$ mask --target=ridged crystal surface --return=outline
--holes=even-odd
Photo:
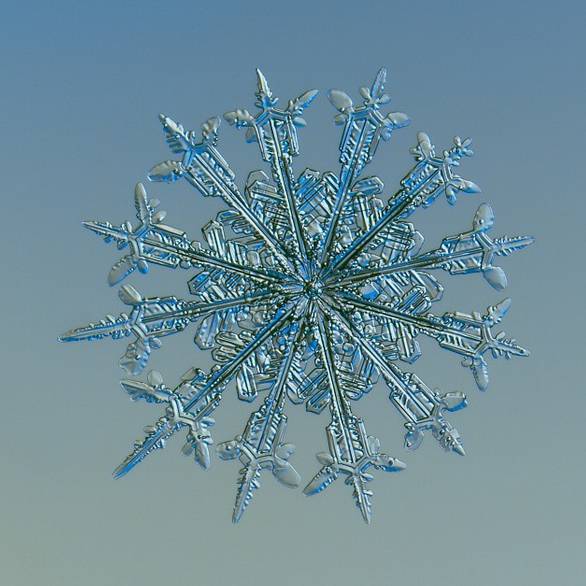
[[[247,142],[257,143],[266,169],[250,172],[242,191],[232,170],[217,149],[219,117],[204,122],[201,133],[189,131],[166,115],[160,117],[167,142],[176,157],[153,166],[148,180],[169,183],[184,179],[205,197],[221,197],[228,207],[202,227],[203,240],[191,240],[186,233],[165,223],[165,215],[139,182],[134,193],[137,222],[117,225],[102,221],[83,222],[86,227],[123,252],[108,275],[109,285],[117,285],[134,272],[146,273],[152,264],[187,271],[190,298],[144,297],[130,284],[121,285],[119,295],[127,311],[66,332],[60,340],[130,339],[120,364],[133,376],[141,373],[164,337],[189,328],[199,349],[211,351],[215,366],[208,372],[192,368],[173,386],[166,385],[158,372],[150,371],[144,380],[128,379],[121,383],[132,399],[160,404],[158,417],[113,474],[122,476],[177,432],[186,433],[182,452],[207,469],[211,462],[213,415],[225,392],[233,387],[242,401],[258,403],[240,435],[218,444],[215,451],[222,460],[239,459],[241,467],[232,519],[238,522],[267,472],[289,488],[302,482],[291,461],[296,447],[285,440],[287,403],[303,404],[309,413],[329,412],[330,422],[326,429],[328,450],[317,454],[319,469],[303,490],[308,496],[318,493],[343,476],[366,523],[371,520],[371,471],[401,471],[406,464],[381,450],[379,439],[367,433],[364,421],[353,414],[352,405],[381,381],[389,388],[389,400],[404,420],[406,448],[417,449],[427,431],[445,450],[465,455],[461,437],[446,415],[467,406],[464,393],[435,391],[409,369],[421,354],[417,338],[421,335],[433,338],[441,348],[460,355],[481,391],[488,387],[487,357],[527,356],[528,352],[496,328],[510,307],[510,299],[501,300],[482,311],[435,314],[430,310],[444,290],[435,276],[441,271],[456,275],[478,273],[498,292],[506,287],[506,275],[495,260],[530,245],[532,237],[492,237],[494,217],[491,207],[482,202],[465,232],[445,237],[437,248],[422,252],[423,237],[409,220],[414,211],[431,205],[441,195],[454,205],[458,196],[479,194],[479,186],[455,173],[461,161],[472,155],[471,140],[455,137],[452,145],[438,154],[426,133],[420,133],[412,150],[415,162],[393,194],[383,196],[383,181],[364,173],[380,144],[410,122],[404,113],[383,111],[390,98],[385,92],[386,71],[381,69],[370,87],[361,87],[359,104],[339,89],[327,93],[342,131],[338,174],[307,169],[295,174],[292,163],[299,150],[297,131],[306,124],[302,114],[319,92],[307,91],[280,108],[263,74],[257,69],[256,113],[241,109],[223,115],[228,124],[244,129]]]

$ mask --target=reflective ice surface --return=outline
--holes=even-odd
[[[166,139],[176,158],[153,166],[148,180],[168,183],[184,179],[205,197],[221,197],[228,206],[202,228],[203,242],[192,240],[184,232],[165,224],[165,213],[139,182],[134,193],[137,222],[117,225],[102,221],[83,222],[86,227],[123,251],[108,275],[109,285],[117,285],[136,270],[146,274],[152,264],[188,270],[190,298],[144,297],[130,284],[121,285],[119,296],[127,311],[64,333],[62,341],[130,338],[120,364],[132,375],[139,375],[164,337],[191,327],[200,350],[211,350],[215,365],[209,372],[191,368],[176,385],[167,386],[158,372],[150,370],[145,380],[125,379],[121,383],[132,399],[162,404],[163,411],[113,474],[120,478],[178,431],[187,432],[182,451],[206,469],[211,461],[213,414],[229,384],[234,386],[240,400],[259,403],[240,435],[217,446],[216,453],[223,460],[237,459],[242,463],[232,520],[238,521],[258,488],[264,470],[288,487],[296,487],[302,482],[291,461],[296,446],[286,441],[286,403],[304,404],[310,414],[329,410],[328,451],[317,454],[319,469],[303,490],[308,495],[319,493],[342,475],[366,523],[371,519],[372,470],[400,471],[406,464],[381,450],[379,439],[367,433],[364,421],[353,414],[351,406],[381,380],[389,388],[389,400],[405,420],[405,447],[415,450],[429,431],[443,449],[465,455],[462,439],[446,415],[467,406],[464,393],[435,391],[402,364],[413,364],[421,354],[418,335],[434,338],[440,347],[461,355],[481,391],[488,387],[487,357],[527,356],[528,352],[502,331],[495,331],[511,305],[506,298],[481,311],[433,314],[432,305],[444,292],[436,276],[440,270],[455,275],[478,273],[498,292],[507,286],[506,274],[495,261],[531,244],[532,237],[491,237],[495,217],[490,206],[482,202],[465,232],[445,237],[437,248],[421,252],[424,239],[409,220],[418,208],[430,206],[441,195],[454,205],[458,197],[479,194],[479,186],[455,173],[462,160],[472,155],[471,140],[455,137],[451,146],[439,154],[426,133],[419,133],[412,151],[415,161],[395,193],[383,198],[383,181],[363,173],[382,142],[410,122],[403,112],[382,113],[390,97],[385,93],[386,71],[381,69],[370,87],[361,87],[358,105],[344,92],[332,89],[327,96],[337,112],[334,121],[342,127],[339,174],[308,169],[296,174],[291,163],[299,151],[297,129],[305,126],[303,112],[317,96],[317,90],[305,92],[281,109],[263,74],[257,70],[256,114],[240,109],[224,114],[226,122],[244,130],[246,141],[257,143],[266,166],[249,174],[242,193],[228,164],[217,149],[219,117],[204,122],[200,133],[187,130],[168,116],[160,115]]]

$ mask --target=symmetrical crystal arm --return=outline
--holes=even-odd
[[[395,263],[354,271],[347,275],[334,275],[331,279],[331,287],[342,288],[382,276],[386,276],[414,269],[441,269],[454,274],[462,274],[481,272],[489,284],[498,290],[505,289],[507,282],[506,275],[502,269],[493,265],[495,256],[505,256],[528,247],[534,240],[531,236],[503,237],[493,240],[487,235],[494,223],[494,215],[489,205],[483,202],[476,212],[473,222],[472,230],[444,238],[440,247],[424,254]]]
[[[193,392],[184,399],[180,399],[175,411],[166,410],[165,414],[149,429],[145,438],[141,441],[135,444],[135,449],[117,468],[114,472],[114,477],[120,477],[126,474],[154,450],[163,447],[166,440],[170,437],[181,427],[185,425],[180,415],[184,413],[190,413],[196,421],[210,414],[212,409],[219,403],[219,399],[225,387],[239,369],[250,357],[256,351],[274,335],[290,322],[294,314],[296,307],[293,302],[288,302],[278,310],[272,320],[257,332],[255,337],[247,344],[230,360],[212,372],[203,385],[198,385]],[[195,384],[199,383],[199,378],[187,382]]]
[[[161,115],[161,121],[169,143],[173,152],[184,155],[182,161],[164,161],[153,167],[149,174],[149,180],[171,182],[183,177],[205,196],[220,197],[246,220],[254,231],[262,238],[277,260],[288,273],[294,272],[294,267],[278,240],[253,212],[249,204],[239,191],[234,181],[234,174],[226,162],[214,146],[217,140],[217,129],[220,121],[218,117],[208,120],[203,126],[203,139],[200,143],[195,140],[195,133],[191,131],[187,132],[178,124],[169,117]]]
[[[319,304],[319,311],[316,311],[314,323],[321,356],[328,380],[330,388],[330,405],[332,412],[332,418],[337,421],[342,421],[351,415],[351,411],[350,406],[338,379],[336,359],[336,355],[333,349],[331,341],[331,332],[327,330],[331,327],[329,316],[323,312],[322,304]],[[347,432],[344,438],[344,442],[347,446],[345,450],[350,461],[355,460],[353,445]]]
[[[129,249],[128,253],[115,263],[110,272],[108,278],[110,285],[115,285],[136,270],[146,274],[151,263],[172,268],[180,267],[187,268],[194,266],[212,269],[220,269],[233,274],[258,281],[275,283],[287,280],[287,276],[277,271],[237,263],[204,250],[198,243],[190,241],[185,232],[162,223],[167,214],[162,211],[155,211],[158,206],[156,200],[147,201],[144,187],[139,182],[135,189],[135,203],[139,222],[135,228],[130,222],[125,222],[120,226],[114,226],[108,222],[94,221],[83,222],[83,226],[100,236],[107,242],[115,242],[120,250]]]
[[[276,180],[280,190],[284,197],[286,205],[289,222],[293,233],[294,252],[299,254],[302,262],[299,266],[307,277],[307,269],[303,266],[307,259],[307,252],[306,241],[293,192],[293,174],[289,156],[283,154],[279,138],[277,134],[276,124],[274,120],[269,120],[269,126],[272,138],[275,145],[275,154],[273,166],[273,176]]]
[[[353,496],[365,522],[370,524],[371,516],[371,492],[366,485],[373,477],[367,471],[372,467],[390,472],[398,471],[406,468],[404,463],[381,452],[379,440],[373,436],[368,436],[363,421],[353,415],[348,401],[340,384],[337,371],[336,357],[331,340],[331,324],[327,306],[318,300],[319,309],[316,314],[315,321],[316,333],[321,354],[330,387],[330,400],[331,422],[326,428],[328,440],[329,452],[317,453],[317,459],[323,466],[304,489],[306,495],[317,494],[326,488],[342,473],[347,476],[346,483],[353,486]]]
[[[424,431],[430,431],[444,449],[453,451],[460,455],[465,455],[458,431],[444,418],[444,411],[456,411],[466,406],[466,396],[458,391],[442,395],[426,386],[420,378],[411,373],[405,373],[393,363],[387,360],[372,339],[367,339],[344,314],[342,309],[336,301],[332,299],[331,304],[324,309],[349,337],[373,363],[382,375],[391,390],[389,399],[406,421],[405,446],[410,449],[416,449],[421,443]]]
[[[341,168],[334,207],[323,239],[319,262],[324,269],[334,248],[339,221],[348,201],[353,185],[366,165],[370,162],[377,149],[380,139],[389,140],[394,129],[406,126],[410,121],[404,113],[392,112],[384,117],[380,112],[380,107],[391,100],[384,92],[387,72],[383,67],[378,73],[370,89],[364,86],[360,91],[364,100],[362,106],[355,107],[350,97],[342,91],[332,89],[328,96],[332,104],[339,112],[335,119],[336,124],[345,124],[340,146],[340,158]]]
[[[301,343],[306,333],[307,320],[306,313],[297,324],[292,325],[286,338],[289,343],[282,360],[275,380],[270,391],[260,408],[252,413],[242,434],[232,440],[219,445],[217,451],[220,458],[226,460],[239,459],[243,467],[240,472],[237,495],[233,513],[233,522],[238,522],[252,498],[255,490],[259,487],[260,476],[262,469],[269,469],[277,479],[286,486],[293,488],[299,485],[300,477],[288,460],[295,450],[294,444],[283,443],[287,422],[287,418],[283,409],[286,385]]]
[[[136,327],[152,336],[168,335],[184,329],[187,323],[214,312],[258,303],[275,297],[275,290],[258,290],[241,296],[230,298],[224,298],[208,302],[195,302],[178,299],[174,297],[151,297],[143,298],[132,285],[124,285],[119,293],[122,300],[132,307],[130,314],[122,313],[116,319],[108,316],[102,320],[80,327],[69,330],[58,339],[65,342],[86,340],[90,341],[106,338],[119,339],[130,335]]]
[[[306,273],[305,263],[307,259],[306,239],[300,219],[294,192],[294,180],[291,162],[293,157],[298,154],[297,126],[302,126],[306,124],[301,115],[303,110],[309,106],[317,94],[317,90],[311,90],[290,101],[286,110],[276,108],[278,99],[274,97],[262,72],[257,69],[257,106],[261,112],[255,117],[245,110],[228,111],[224,116],[229,123],[239,127],[247,127],[247,139],[258,143],[263,159],[271,165],[272,175],[277,184],[279,193],[284,199],[289,225],[293,236],[291,244],[293,254],[299,258],[298,267],[302,272]]]
[[[504,332],[492,333],[492,327],[500,322],[510,308],[511,300],[507,298],[495,305],[488,307],[484,316],[477,312],[470,314],[458,312],[449,312],[440,317],[429,314],[424,316],[416,315],[390,308],[381,304],[364,300],[349,292],[338,292],[339,298],[351,308],[394,322],[398,322],[414,328],[416,332],[420,332],[435,339],[441,347],[466,357],[462,364],[471,369],[478,387],[484,391],[488,385],[488,368],[483,356],[488,350],[495,358],[502,356],[509,358],[513,356],[528,356],[529,352],[517,344],[515,340],[506,338]]]
[[[454,146],[449,150],[444,151],[442,157],[437,157],[428,135],[419,132],[417,145],[412,150],[417,162],[408,174],[401,181],[401,188],[389,201],[380,218],[372,227],[357,238],[333,260],[326,272],[328,276],[342,269],[354,258],[363,251],[388,227],[398,218],[409,214],[419,207],[428,207],[444,192],[449,203],[454,204],[456,200],[456,193],[460,192],[470,194],[478,193],[481,189],[474,183],[464,179],[454,173],[454,167],[459,166],[461,158],[472,156],[473,152],[469,147],[470,139],[463,140],[459,137],[454,137]]]

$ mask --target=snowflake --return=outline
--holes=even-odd
[[[128,283],[118,292],[128,311],[67,332],[60,339],[64,341],[132,338],[120,365],[136,376],[165,336],[184,330],[193,322],[197,347],[211,352],[215,364],[208,373],[192,367],[173,388],[165,385],[159,372],[151,371],[144,380],[123,380],[121,384],[133,400],[164,404],[164,411],[113,474],[120,478],[179,430],[188,432],[182,450],[205,469],[210,465],[212,415],[228,385],[234,381],[239,399],[250,403],[262,395],[262,405],[251,414],[242,434],[217,446],[218,457],[242,462],[232,520],[238,521],[258,488],[262,470],[269,470],[284,486],[297,487],[301,479],[289,460],[296,448],[285,440],[287,399],[317,414],[328,408],[331,419],[326,429],[328,451],[316,454],[321,468],[303,490],[309,496],[320,492],[343,475],[366,522],[371,518],[370,470],[399,471],[406,465],[381,451],[379,439],[367,434],[363,420],[354,415],[351,405],[381,380],[390,390],[389,399],[405,421],[405,447],[416,449],[428,431],[445,450],[465,455],[460,435],[445,416],[466,406],[466,396],[459,392],[441,394],[399,366],[399,362],[412,363],[422,354],[416,336],[430,336],[443,348],[464,357],[462,364],[470,369],[481,391],[488,385],[486,352],[496,357],[527,356],[528,352],[502,333],[492,332],[510,307],[508,298],[482,312],[431,314],[430,306],[442,296],[442,286],[428,270],[443,270],[453,274],[480,273],[497,291],[506,287],[506,275],[493,261],[531,244],[532,237],[489,237],[495,216],[488,204],[479,205],[470,230],[444,238],[438,248],[422,253],[423,236],[406,220],[417,208],[430,206],[442,193],[454,205],[457,194],[476,194],[479,186],[454,173],[461,160],[472,155],[469,139],[455,138],[453,146],[438,156],[427,134],[419,132],[413,152],[415,163],[385,204],[379,197],[384,185],[377,176],[361,176],[380,144],[410,121],[404,113],[381,113],[390,98],[383,92],[387,72],[381,68],[371,87],[361,87],[362,104],[356,105],[343,91],[331,90],[327,97],[338,112],[334,121],[342,127],[339,175],[307,169],[296,177],[291,162],[298,153],[297,128],[306,126],[302,114],[318,94],[315,90],[303,93],[280,110],[263,74],[257,69],[256,116],[241,108],[223,115],[229,124],[246,129],[246,142],[256,142],[271,172],[251,171],[242,194],[231,169],[216,148],[219,117],[204,122],[200,138],[165,115],[160,117],[169,147],[180,158],[155,165],[147,177],[152,181],[173,182],[183,178],[206,197],[221,197],[229,206],[202,228],[205,244],[189,239],[183,231],[164,224],[165,215],[139,182],[134,190],[138,224],[87,221],[84,226],[126,252],[109,272],[108,283],[114,286],[136,270],[145,274],[151,264],[194,271],[188,285],[192,298],[144,297]]]

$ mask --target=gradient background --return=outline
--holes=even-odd
[[[585,412],[583,274],[585,79],[584,13],[581,2],[328,2],[246,3],[143,2],[20,2],[4,6],[0,22],[2,217],[2,387],[0,539],[0,583],[7,586],[266,585],[273,584],[451,586],[574,586],[582,583],[585,538],[583,417]],[[411,217],[434,247],[443,235],[466,230],[480,201],[491,201],[497,217],[494,235],[531,233],[538,238],[534,247],[500,262],[508,273],[513,306],[503,328],[533,352],[530,359],[490,361],[492,387],[482,395],[456,356],[423,342],[426,354],[414,367],[431,386],[468,391],[471,407],[451,417],[464,436],[467,458],[443,453],[430,437],[415,454],[402,450],[402,423],[381,388],[355,407],[389,452],[407,461],[409,469],[399,475],[376,474],[373,526],[365,527],[352,502],[350,489],[340,481],[323,494],[309,499],[266,478],[239,526],[229,523],[238,465],[216,461],[206,474],[178,454],[179,439],[117,483],[109,476],[144,427],[158,416],[158,408],[129,402],[118,386],[123,343],[59,345],[55,338],[66,329],[123,309],[114,290],[107,289],[106,274],[118,253],[79,227],[81,219],[133,220],[132,187],[152,165],[168,156],[156,114],[163,111],[190,127],[236,106],[253,107],[254,67],[261,66],[276,94],[286,99],[313,87],[343,89],[355,97],[382,64],[389,68],[393,109],[408,112],[414,123],[380,148],[372,168],[392,192],[412,161],[408,152],[418,130],[427,131],[439,149],[449,145],[454,133],[473,137],[477,155],[462,166],[462,175],[483,187],[481,197],[462,197],[453,209],[443,200]],[[299,173],[305,165],[337,171],[338,128],[332,125],[333,110],[323,95],[307,113],[308,127],[300,136],[303,152],[295,167]],[[190,230],[194,237],[218,207],[183,184],[150,186],[169,212],[168,223]],[[291,408],[288,438],[299,447],[292,461],[306,481],[318,468],[313,453],[324,449],[326,417],[311,416]],[[491,290],[480,276],[450,277],[441,273],[447,294],[434,311],[483,309],[504,296]],[[209,356],[196,352],[189,333],[168,339],[151,362],[171,384],[191,365],[209,365]],[[246,172],[262,166],[255,146],[245,145],[243,135],[224,125],[220,146],[244,183]],[[186,294],[187,273],[154,269],[148,278],[138,275],[129,280],[145,294]],[[216,442],[239,433],[251,408],[229,394],[217,415]]]

